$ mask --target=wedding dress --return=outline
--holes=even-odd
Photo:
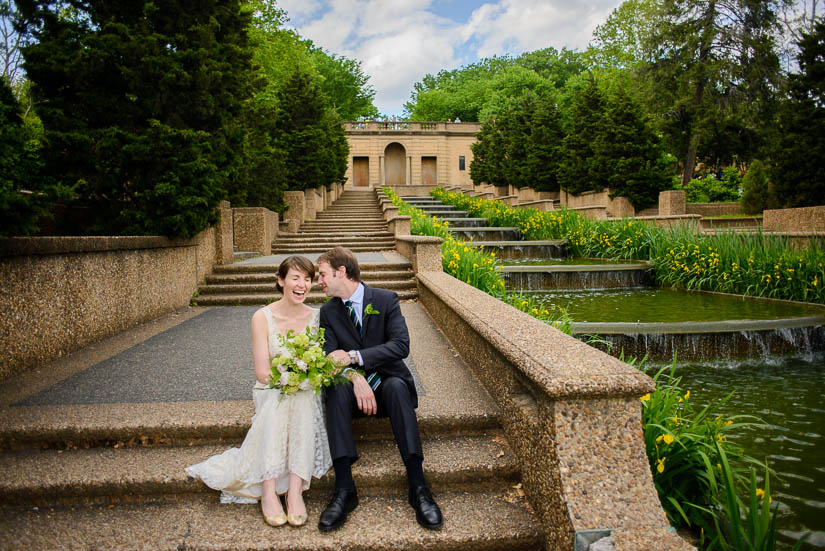
[[[332,463],[327,437],[321,396],[316,395],[313,390],[304,390],[288,396],[282,396],[280,391],[256,381],[253,396],[255,411],[250,428],[240,448],[233,448],[185,469],[190,476],[201,479],[210,488],[221,491],[221,503],[254,503],[261,498],[261,481],[275,479],[276,493],[281,494],[288,492],[290,472],[304,479],[303,490],[309,489],[311,476],[320,477],[328,471]],[[269,357],[273,357],[281,353],[276,324],[269,307],[263,307],[268,327]],[[315,309],[310,322],[311,327],[318,329],[320,312]]]

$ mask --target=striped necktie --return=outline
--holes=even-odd
[[[357,330],[360,335],[362,331],[362,324],[358,319],[352,300],[348,300],[344,302],[347,307],[349,315]]]

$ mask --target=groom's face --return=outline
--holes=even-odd
[[[322,261],[319,265],[319,277],[318,282],[321,287],[327,296],[332,297],[341,297],[345,296],[346,290],[344,285],[345,269],[333,270],[330,264]]]

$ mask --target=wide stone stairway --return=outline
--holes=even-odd
[[[318,214],[315,220],[304,221],[296,233],[280,232],[272,244],[272,255],[216,267],[213,273],[207,276],[204,284],[200,285],[194,301],[201,306],[256,304],[266,304],[280,297],[276,288],[278,263],[287,255],[303,255],[313,260],[321,253],[339,245],[346,247],[360,255],[361,279],[370,286],[394,290],[401,300],[416,299],[417,292],[411,263],[395,253],[394,235],[389,232],[374,191],[347,190],[326,210]],[[308,303],[324,302],[327,298],[316,283],[307,298]]]
[[[162,320],[153,327],[133,329],[57,362],[46,372],[36,370],[0,386],[0,549],[297,549],[318,550],[363,549],[502,550],[543,548],[543,533],[519,489],[520,466],[502,433],[497,409],[419,303],[401,304],[411,335],[411,354],[408,361],[420,391],[419,419],[425,455],[425,472],[446,518],[440,531],[429,531],[417,526],[412,508],[406,503],[406,475],[386,419],[360,418],[355,427],[361,458],[353,467],[361,503],[341,530],[323,534],[315,527],[333,484],[332,472],[314,482],[305,496],[309,514],[308,524],[301,528],[266,526],[257,505],[220,505],[218,495],[199,481],[188,478],[183,468],[240,443],[254,414],[251,402],[252,371],[248,347],[248,321],[255,307],[192,309],[183,319]]]
[[[317,214],[316,219],[304,221],[296,234],[281,232],[273,244],[272,254],[298,254],[323,252],[334,246],[340,245],[348,248],[354,252],[369,252],[395,249],[394,235],[389,232],[374,191],[346,190],[328,209]]]

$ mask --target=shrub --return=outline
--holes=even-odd
[[[758,160],[754,160],[751,164],[746,174],[743,179],[743,193],[740,200],[743,212],[747,214],[761,214],[765,209],[774,208],[776,204],[776,199],[773,187],[768,178],[768,175],[763,163]]]

